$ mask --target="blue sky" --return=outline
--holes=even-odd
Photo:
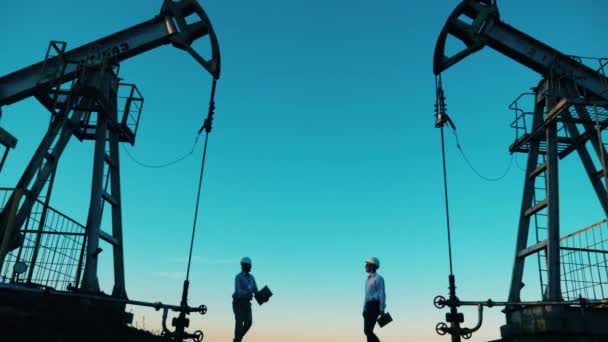
[[[258,284],[268,284],[276,294],[269,304],[254,309],[254,325],[249,341],[301,340],[336,341],[363,340],[361,318],[365,258],[373,254],[381,259],[388,292],[388,308],[396,321],[381,332],[383,341],[440,341],[433,328],[445,315],[431,306],[434,295],[447,293],[447,262],[439,133],[433,126],[434,82],[431,59],[437,36],[457,1],[307,1],[211,1],[202,1],[220,40],[223,68],[217,91],[215,127],[210,140],[192,274],[191,304],[207,303],[209,315],[194,320],[194,327],[203,329],[211,341],[229,341],[233,319],[230,306],[233,276],[238,272],[238,260],[245,255],[252,257]],[[128,295],[135,299],[178,303],[185,268],[202,147],[199,143],[194,155],[176,166],[148,170],[121,156]],[[458,154],[451,135],[447,134],[448,160],[456,274],[461,298],[502,300],[507,296],[524,173],[514,166],[500,182],[487,183],[473,174]],[[121,63],[121,77],[138,85],[146,100],[136,146],[125,146],[140,162],[163,163],[189,151],[206,112],[211,77],[185,52],[167,46]],[[461,143],[473,164],[486,176],[501,175],[511,159],[507,149],[514,136],[508,104],[518,95],[538,83],[538,75],[488,48],[443,73],[448,110],[458,127]],[[0,67],[2,75],[43,59],[49,39],[65,40],[71,49],[155,16],[161,1],[27,1],[2,3],[4,37]],[[567,54],[608,56],[603,44],[608,28],[602,21],[608,5],[602,1],[513,0],[499,4],[504,21]],[[0,186],[13,187],[41,138],[50,115],[31,99],[3,108],[2,126],[20,139],[0,177]],[[93,144],[73,141],[61,160],[52,206],[85,223],[92,164]],[[566,233],[603,219],[575,156],[561,163],[562,227]],[[474,342],[497,337],[504,317],[494,308]],[[102,254],[100,277],[105,291],[111,291],[110,253]],[[144,314],[147,328],[156,329],[161,314],[135,308],[139,325]],[[529,299],[538,299],[538,290],[530,285]],[[474,313],[468,312],[468,325],[474,325]],[[524,156],[516,156],[521,166],[525,164]]]

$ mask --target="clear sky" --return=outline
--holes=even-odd
[[[210,140],[192,274],[191,304],[207,304],[210,313],[193,319],[193,327],[204,330],[208,341],[230,342],[233,320],[230,297],[240,257],[251,256],[258,285],[268,285],[276,294],[264,307],[254,306],[254,325],[247,342],[312,341],[363,341],[362,314],[365,257],[378,256],[383,264],[380,272],[386,279],[388,309],[396,321],[378,333],[383,341],[444,341],[433,330],[445,314],[432,306],[433,296],[447,293],[447,261],[439,131],[434,128],[432,56],[437,36],[458,0],[407,1],[403,0],[201,1],[219,36],[223,68],[217,92],[215,127]],[[178,303],[185,271],[202,147],[199,143],[195,154],[178,165],[162,169],[144,169],[121,155],[128,296],[134,299]],[[489,184],[474,175],[457,153],[451,134],[447,136],[456,277],[461,298],[505,300],[508,290],[524,173],[514,165],[503,180]],[[162,164],[188,152],[206,112],[211,77],[185,52],[166,46],[122,63],[121,77],[138,85],[146,100],[136,146],[126,146],[139,161]],[[514,138],[508,104],[539,81],[539,75],[487,48],[443,74],[449,112],[457,124],[463,147],[480,172],[491,177],[501,175],[511,160],[507,148]],[[42,60],[49,40],[64,40],[73,48],[153,17],[160,10],[161,0],[49,1],[0,1],[3,38],[0,54],[0,75]],[[569,55],[606,56],[606,2],[599,0],[515,0],[499,2],[503,20]],[[20,139],[0,177],[0,186],[14,186],[42,136],[50,115],[32,98],[4,108],[1,125]],[[93,153],[92,143],[73,141],[60,161],[53,206],[82,222],[86,222]],[[604,218],[574,156],[561,164],[562,226],[565,234]],[[498,309],[491,309],[475,342],[496,338],[504,318]],[[135,308],[137,324],[150,329],[159,329],[160,313]],[[100,277],[104,290],[111,292],[109,247],[102,255]],[[539,287],[527,286],[526,299],[540,299]],[[475,325],[476,316],[467,310],[467,325]],[[524,166],[524,155],[515,159]]]

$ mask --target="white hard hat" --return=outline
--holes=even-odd
[[[251,259],[248,257],[244,257],[242,258],[240,263],[242,264],[246,264],[251,265],[252,263]]]
[[[378,258],[375,257],[371,257],[367,259],[367,263],[374,265],[379,268],[380,266],[380,262]]]

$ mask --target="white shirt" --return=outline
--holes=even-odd
[[[374,272],[370,274],[366,281],[365,292],[365,296],[364,311],[365,309],[365,305],[370,301],[380,301],[380,308],[381,312],[384,312],[386,305],[386,298],[384,281],[383,277],[378,274]]]
[[[245,272],[241,272],[236,276],[235,281],[235,291],[232,298],[239,299],[243,299],[252,300],[253,294],[258,292],[257,285],[254,278],[251,274]]]

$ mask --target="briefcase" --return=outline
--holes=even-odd
[[[266,286],[264,288],[255,294],[255,298],[259,305],[261,305],[269,301],[270,298],[273,294],[271,290]]]
[[[377,320],[378,323],[381,328],[385,326],[391,322],[393,320],[390,314],[388,312],[379,316],[379,317]]]

